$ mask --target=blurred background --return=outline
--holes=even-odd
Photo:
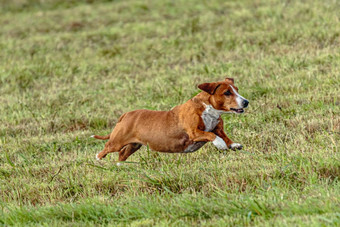
[[[150,225],[158,223],[169,224],[245,225],[250,224],[286,225],[339,223],[339,188],[338,178],[340,174],[339,142],[340,32],[340,3],[334,0],[300,1],[266,0],[219,1],[167,0],[158,1],[30,0],[0,0],[0,204],[2,208],[0,224],[47,223],[59,225],[72,221],[77,224],[134,223],[143,220]],[[218,152],[211,144],[190,155],[151,155],[145,147],[131,157],[131,163],[117,169],[114,164],[118,154],[112,154],[100,164],[93,159],[105,143],[88,138],[93,134],[105,135],[109,133],[122,113],[141,108],[160,110],[167,110],[186,101],[198,93],[197,84],[221,80],[226,77],[233,77],[241,95],[250,100],[250,105],[245,114],[223,116],[226,132],[234,141],[243,144],[245,149],[239,152]]]

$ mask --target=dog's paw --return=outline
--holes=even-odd
[[[98,154],[99,156],[99,152],[97,155],[96,153],[96,160],[100,161],[102,159],[100,158],[99,158]]]
[[[221,150],[225,150],[227,149],[227,145],[226,144],[222,138],[218,136],[216,136],[215,141],[214,139],[213,143],[217,148]]]
[[[233,143],[230,145],[230,149],[235,150],[240,150],[244,147],[240,144],[238,143]]]

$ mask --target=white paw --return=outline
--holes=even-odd
[[[217,148],[221,150],[225,150],[228,149],[226,144],[222,138],[218,136],[216,136],[216,137],[213,142],[213,143]]]
[[[244,147],[240,144],[238,143],[232,143],[230,146],[230,147],[232,150],[236,150],[236,149],[240,150]]]
[[[123,163],[118,163],[120,162],[116,163],[117,166],[121,166],[122,164]]]
[[[99,152],[96,156],[97,161],[98,160],[102,160],[98,157]]]
[[[94,138],[95,135],[92,135],[89,137]]]

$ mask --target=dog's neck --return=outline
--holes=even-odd
[[[211,103],[210,98],[210,94],[209,96],[206,92],[202,92],[200,93],[194,97],[193,98],[192,100],[196,103],[203,109],[204,109],[205,114],[206,114],[212,117],[213,118],[219,118],[221,114],[226,113],[225,111],[221,110],[219,110],[215,109]]]
[[[219,118],[221,114],[225,113],[225,111],[215,109],[211,104],[208,104],[202,103],[205,108],[204,113],[210,116],[210,117],[218,119]]]

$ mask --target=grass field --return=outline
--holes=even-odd
[[[246,0],[238,1],[122,1],[0,0],[0,225],[82,226],[86,225],[177,226],[193,225],[214,226],[246,225],[251,226],[340,226],[340,157],[339,153],[340,123],[340,2],[332,0],[281,1],[277,0],[261,1]],[[210,144],[191,154],[162,154],[149,151],[144,147],[128,159],[124,165],[116,167],[117,153],[111,154],[101,162],[95,160],[95,154],[103,148],[105,142],[88,138],[93,134],[105,135],[109,133],[122,113],[139,108],[167,110],[186,101],[199,92],[198,83],[221,80],[228,76],[234,78],[241,94],[250,100],[250,106],[244,115],[224,115],[225,131],[236,142],[243,144],[245,150],[220,152]]]

